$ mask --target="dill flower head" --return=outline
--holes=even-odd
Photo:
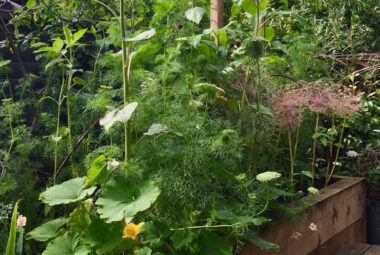
[[[347,156],[351,158],[355,158],[359,156],[359,154],[355,151],[347,151]]]
[[[309,187],[307,190],[310,194],[315,195],[317,195],[319,192],[319,190],[313,187]]]
[[[127,223],[124,229],[122,238],[131,238],[133,240],[137,240],[137,239],[139,232],[140,228],[144,225],[144,222],[142,222],[137,225],[132,223]]]
[[[267,182],[273,181],[274,180],[282,176],[281,175],[281,174],[276,172],[270,171],[268,171],[257,175],[256,178],[258,181],[266,183]]]

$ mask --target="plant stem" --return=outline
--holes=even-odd
[[[123,78],[124,106],[127,106],[129,99],[129,70],[128,72],[129,66],[129,48],[127,51],[127,46],[125,41],[126,35],[125,16],[124,18],[125,6],[124,0],[120,0],[120,22],[121,36],[121,40],[123,59]],[[130,123],[129,121],[124,124],[124,129],[125,157],[125,161],[129,161],[128,160],[131,156],[131,142],[130,135],[131,137],[130,130]]]
[[[318,134],[319,120],[320,116],[318,112],[317,115],[315,129],[314,139],[313,150],[312,167],[312,187],[314,187],[315,179],[315,166],[316,154],[317,138]]]
[[[69,146],[69,151],[73,150],[72,149],[72,142],[71,115],[71,102],[70,93],[72,80],[73,72],[73,52],[71,46],[69,49],[69,66],[70,64],[69,70],[69,74],[67,82],[67,102],[66,100],[67,106],[67,116],[68,126]],[[75,178],[77,175],[72,158],[70,158],[70,161],[72,169],[72,173]]]
[[[292,143],[291,134],[289,130],[288,135],[289,148],[290,160],[290,167],[291,165],[290,172],[290,187],[292,190],[293,185],[293,181],[294,167],[294,163],[293,154]]]
[[[347,117],[344,118],[343,126],[341,131],[339,140],[338,145],[337,151],[336,153],[335,160],[330,173],[328,176],[326,176],[325,186],[327,186],[334,172],[337,162],[339,155],[341,145],[343,140],[343,136],[345,128],[346,121]]]
[[[248,82],[250,73],[250,69],[248,66],[246,72],[245,77],[245,81],[244,85],[242,98],[241,103],[241,110],[244,110],[244,106],[246,99],[247,92],[248,86]]]

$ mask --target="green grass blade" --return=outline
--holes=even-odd
[[[18,201],[17,201],[14,207],[14,208],[12,216],[11,226],[8,241],[5,255],[13,255],[15,254],[16,238],[17,213]]]

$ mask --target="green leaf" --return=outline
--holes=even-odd
[[[172,240],[174,248],[177,249],[179,249],[191,243],[196,235],[195,234],[195,233],[190,230],[186,229],[182,230],[179,230],[174,232],[174,234],[169,238]]]
[[[148,60],[161,50],[162,47],[161,44],[157,43],[149,43],[142,46],[135,52],[134,53],[132,57],[133,57],[133,63],[139,64],[137,63],[143,63]]]
[[[73,80],[75,84],[79,84],[85,86],[85,83],[83,79],[79,77],[74,77]]]
[[[156,33],[156,30],[154,29],[152,29],[141,33],[135,37],[133,38],[125,38],[124,41],[128,42],[132,42],[144,40],[152,38]]]
[[[80,237],[81,243],[88,245],[91,247],[96,249],[96,254],[103,254],[113,249],[121,242],[122,242],[123,226],[118,222],[113,223],[109,224],[105,223],[102,219],[94,219],[91,223],[82,233]]]
[[[11,63],[11,60],[1,60],[0,63],[0,68],[1,68],[5,67]]]
[[[161,133],[166,132],[168,131],[168,127],[167,126],[162,124],[155,123],[151,125],[149,129],[146,133],[143,134],[146,136],[150,136]]]
[[[17,216],[18,200],[15,204],[13,211],[12,216],[11,222],[9,235],[6,250],[5,255],[13,255],[15,254],[16,244],[16,234],[17,220]]]
[[[208,231],[202,231],[199,237],[199,249],[198,255],[232,255],[233,253],[233,247],[229,244],[227,240],[219,236],[212,232]]]
[[[66,204],[80,200],[84,198],[89,195],[92,195],[96,188],[97,187],[93,187],[86,189],[84,185],[87,177],[82,177],[80,178],[75,178],[58,185],[48,188],[45,192],[41,193],[39,199],[45,203],[51,206],[61,204]]]
[[[72,38],[72,33],[70,29],[66,26],[64,25],[63,29],[66,40],[66,43],[69,44],[71,42]]]
[[[312,173],[311,171],[301,171],[301,174],[311,179],[313,178]]]
[[[87,174],[86,182],[85,186],[86,185],[87,187],[90,186],[98,184],[107,177],[108,174],[107,169],[106,159],[104,155],[102,155],[97,158],[94,161],[90,169]]]
[[[56,254],[63,255],[86,255],[90,254],[91,250],[88,246],[84,245],[79,245],[79,233],[69,232],[61,236],[48,243],[46,250],[41,254],[44,255],[58,255]]]
[[[274,116],[271,109],[261,104],[259,104],[259,109],[257,109],[257,105],[250,105],[250,109],[251,107],[256,113],[260,113],[260,114],[269,116],[270,117],[274,117]]]
[[[195,7],[190,9],[185,12],[185,17],[189,20],[195,22],[197,24],[199,24],[203,17],[207,12],[204,8],[199,7]]]
[[[260,238],[256,231],[252,231],[254,230],[249,230],[244,236],[247,240],[254,244],[261,249],[279,251],[279,246],[276,244],[269,242],[266,241]]]
[[[155,24],[163,18],[169,14],[169,13],[172,9],[174,5],[174,2],[172,1],[161,1],[156,4],[155,4],[153,8],[155,13],[149,25],[150,26],[154,25]]]
[[[199,83],[194,85],[194,89],[197,91],[211,95],[214,95],[216,93],[224,94],[226,92],[221,88],[213,84],[207,83]]]
[[[277,62],[286,63],[288,62],[283,58],[276,56],[267,56],[269,57],[265,57],[261,58],[262,61],[268,63],[273,63]]]
[[[64,59],[60,58],[54,58],[54,59],[50,61],[50,62],[45,65],[45,71],[46,71],[50,68],[57,64],[64,62]]]
[[[87,200],[72,212],[69,217],[66,224],[70,228],[74,231],[77,232],[81,232],[91,223],[91,219],[89,214],[91,211],[93,207],[93,203],[92,199],[88,199],[90,200]]]
[[[57,38],[54,42],[52,47],[56,53],[59,53],[61,50],[64,44],[63,40],[59,38]]]
[[[73,35],[73,40],[72,38],[71,44],[73,44],[82,38],[83,36],[87,31],[87,29],[82,29],[80,30]]]
[[[257,9],[254,0],[243,0],[240,5],[243,9],[246,12],[253,16],[255,16],[257,13]],[[269,3],[269,0],[261,0],[259,4],[259,11],[264,11],[267,7]]]
[[[275,31],[273,27],[269,26],[264,27],[266,28],[260,30],[260,35],[266,39],[268,41],[272,41],[275,35]]]
[[[143,247],[142,249],[139,249],[134,252],[134,255],[150,255],[152,254],[152,250],[151,249],[147,247]]]
[[[27,8],[30,9],[36,6],[36,4],[34,0],[28,0],[26,4]]]
[[[66,219],[64,218],[58,218],[53,220],[52,220],[42,224],[26,234],[26,239],[32,239],[43,242],[48,240],[56,236],[59,229],[66,223]]]
[[[18,255],[22,255],[23,247],[24,231],[24,227],[20,227],[19,229],[19,233],[16,246],[16,250],[15,254]]]
[[[138,104],[137,102],[133,102],[124,107],[122,110],[114,109],[111,111],[107,112],[107,114],[100,120],[99,124],[104,127],[107,133],[114,123],[119,121],[120,122],[124,123],[128,122],[136,108]]]
[[[219,32],[218,41],[220,46],[226,46],[226,45],[228,41],[228,35],[226,30],[220,30]]]
[[[161,222],[155,221],[153,222],[147,222],[141,227],[140,232],[143,237],[143,242],[144,244],[148,244],[152,247],[157,247],[163,244],[165,238],[169,236],[170,232],[170,230],[168,226]]]
[[[131,180],[126,180],[120,176],[116,176],[107,182],[105,189],[96,203],[98,206],[98,212],[102,218],[108,222],[120,221],[126,218],[132,217],[139,212],[148,209],[156,200],[161,191],[151,182],[143,182],[139,183]]]

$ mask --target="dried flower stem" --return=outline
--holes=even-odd
[[[318,133],[319,121],[320,115],[317,111],[317,115],[315,129],[314,139],[313,150],[312,167],[312,187],[314,187],[315,177],[315,165],[316,153],[317,139]]]

